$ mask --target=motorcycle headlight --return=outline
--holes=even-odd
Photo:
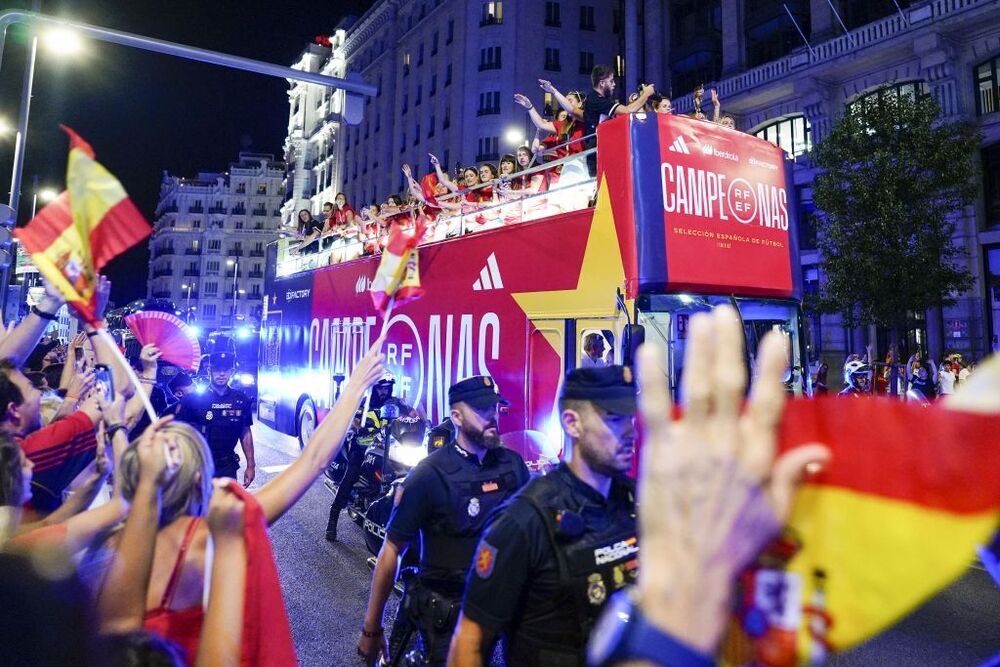
[[[251,373],[243,373],[238,376],[240,384],[247,386],[255,384],[254,377]]]
[[[426,448],[421,444],[409,445],[396,443],[392,445],[389,450],[388,455],[390,461],[410,468],[414,467],[427,456]]]

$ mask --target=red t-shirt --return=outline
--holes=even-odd
[[[43,514],[50,513],[62,504],[62,492],[72,481],[94,458],[96,447],[95,427],[89,416],[80,411],[53,423],[17,441],[26,455],[34,463],[33,478],[33,498],[27,506]]]

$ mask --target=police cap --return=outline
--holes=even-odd
[[[589,401],[614,414],[632,415],[636,413],[637,397],[637,390],[632,369],[627,366],[613,365],[605,367],[579,368],[568,372],[562,387],[560,398],[566,400],[580,400]]]
[[[232,369],[235,365],[235,354],[224,352],[210,354],[209,361],[209,367],[214,371]]]
[[[490,377],[481,375],[471,377],[451,385],[448,392],[449,404],[464,402],[477,409],[489,408],[496,404],[509,405],[509,402],[498,394],[496,384]]]

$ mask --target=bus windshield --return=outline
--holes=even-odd
[[[690,317],[699,312],[708,312],[723,303],[735,307],[741,317],[745,339],[745,362],[750,373],[754,367],[759,345],[768,331],[778,330],[790,338],[789,374],[785,377],[788,390],[796,394],[809,393],[808,375],[801,372],[805,356],[800,306],[792,300],[735,297],[720,295],[668,294],[650,296],[647,307],[639,311],[638,323],[645,326],[647,340],[655,340],[667,350],[665,371],[675,400],[681,400],[680,388],[684,370],[683,363]]]

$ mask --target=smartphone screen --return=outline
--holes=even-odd
[[[95,367],[95,388],[104,398],[109,403],[113,401],[115,393],[113,383],[113,376],[109,367],[105,364],[97,364]]]

